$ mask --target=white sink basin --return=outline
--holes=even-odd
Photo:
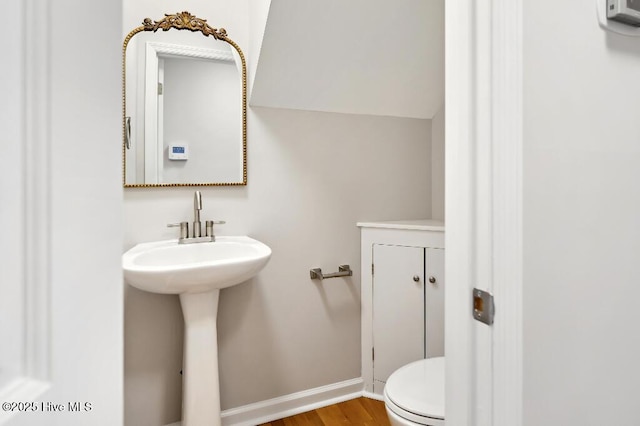
[[[196,293],[225,288],[246,281],[258,273],[267,264],[272,250],[266,245],[254,239],[244,236],[218,236],[215,242],[209,242],[189,244],[178,244],[177,240],[172,240],[138,244],[123,255],[122,260],[125,279],[132,286],[150,292],[167,294]]]

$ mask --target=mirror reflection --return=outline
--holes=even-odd
[[[166,16],[158,21],[144,20],[142,26],[131,31],[123,44],[123,176],[124,187],[226,185],[246,185],[246,67],[244,57],[239,47],[227,37],[225,30],[212,28],[205,21],[186,12]]]

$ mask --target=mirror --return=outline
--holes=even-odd
[[[123,42],[123,187],[203,186],[247,185],[246,150],[246,63],[241,49],[227,35],[226,30],[209,27],[205,19],[197,18],[186,11],[166,16],[158,21],[145,18],[142,26],[132,29]]]

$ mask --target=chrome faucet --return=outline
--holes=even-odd
[[[205,235],[202,237],[202,229],[200,215],[202,208],[202,197],[200,191],[195,191],[194,198],[194,218],[192,232],[189,236],[189,223],[187,222],[174,223],[166,225],[169,227],[180,227],[180,236],[178,242],[180,244],[185,244],[203,242],[215,242],[215,236],[213,226],[215,224],[225,224],[225,221],[215,221],[209,220],[205,221]]]

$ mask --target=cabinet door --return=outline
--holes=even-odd
[[[445,291],[444,284],[444,249],[437,249],[429,248],[425,250],[425,303],[426,309],[425,313],[426,331],[426,357],[429,358],[439,356],[444,356],[444,295]]]
[[[373,278],[373,331],[374,359],[373,363],[374,375],[374,391],[378,391],[379,382],[385,382],[391,373],[400,367],[410,362],[424,358],[425,354],[424,305],[424,248],[387,245],[374,245],[373,252],[374,273]]]

